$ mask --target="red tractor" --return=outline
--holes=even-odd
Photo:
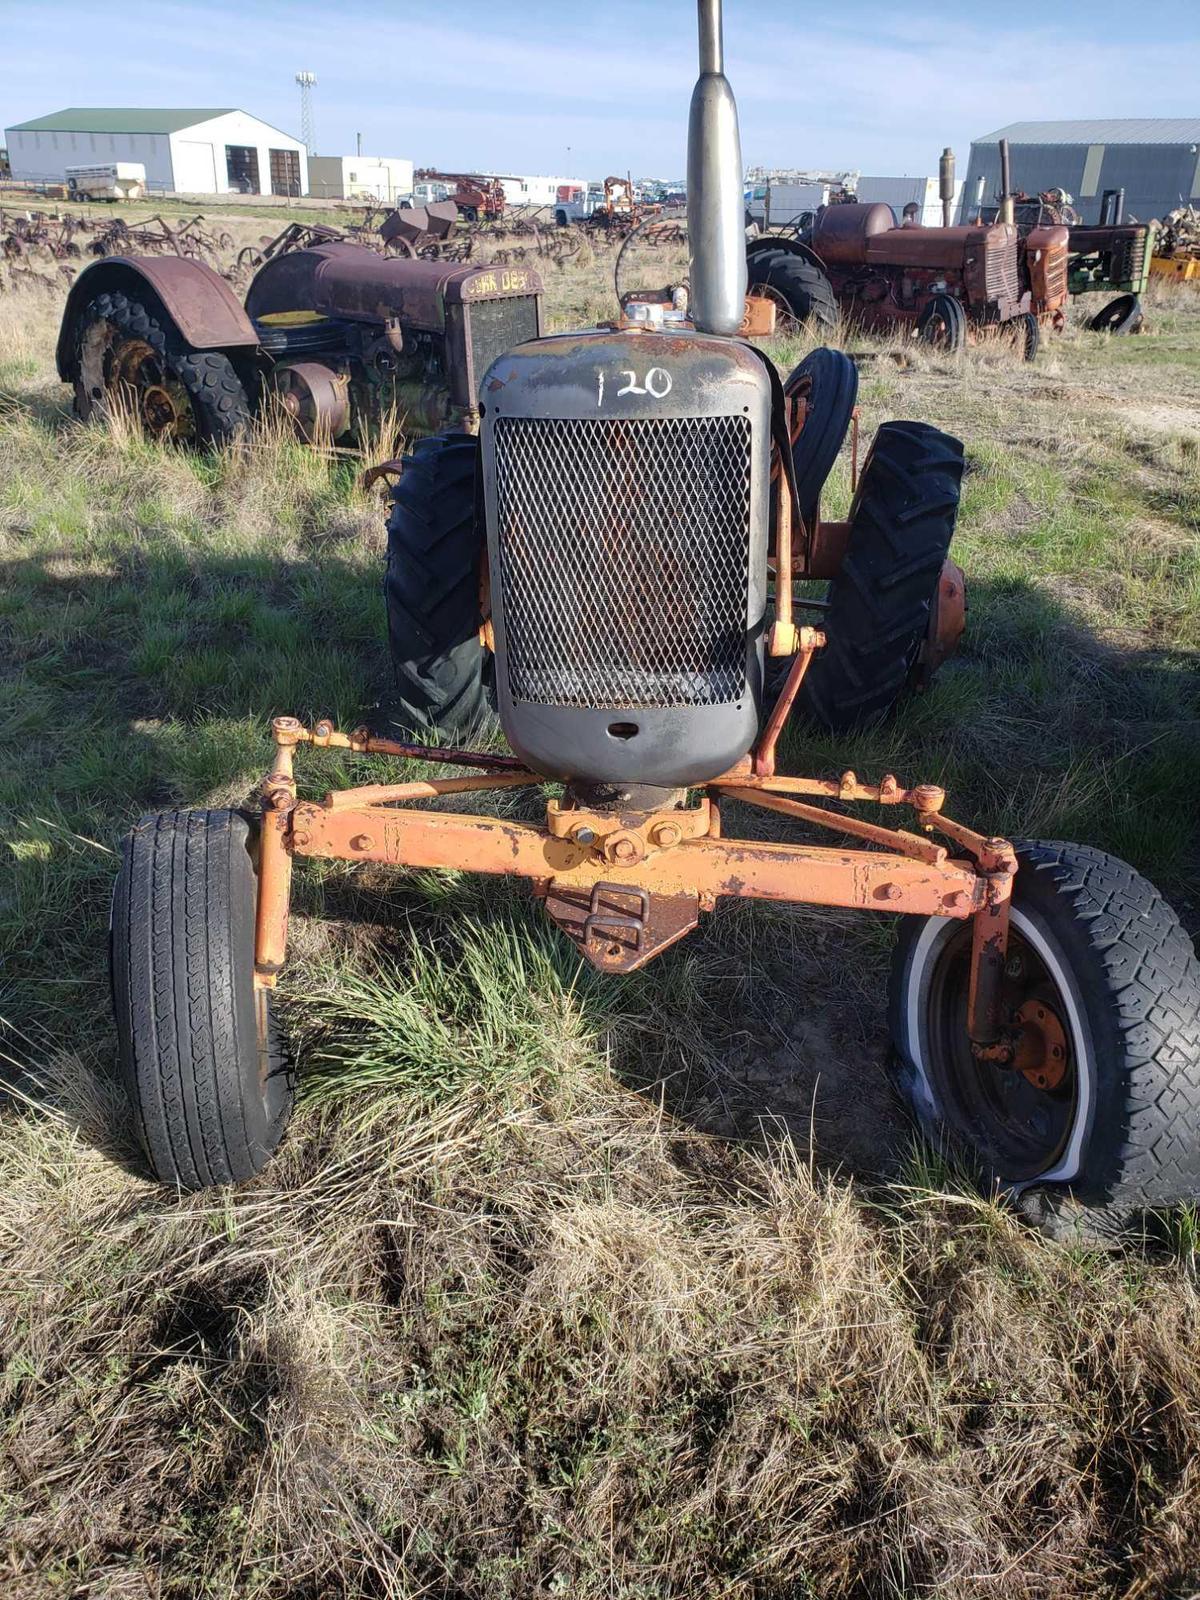
[[[1018,229],[1005,223],[943,227],[899,226],[889,205],[854,203],[822,207],[810,229],[799,238],[769,236],[752,241],[747,247],[750,293],[774,301],[780,313],[795,322],[836,323],[839,314],[861,327],[874,331],[909,330],[939,348],[955,351],[974,340],[1004,333],[1017,340],[1027,360],[1036,354],[1043,322],[1060,319],[1067,302],[1067,229],[1047,227],[1025,242],[1032,268],[1030,285],[1023,287]]]

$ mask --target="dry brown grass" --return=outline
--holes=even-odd
[[[0,705],[13,735],[0,801],[10,875],[0,884],[5,1055],[19,1063],[0,1133],[0,1503],[4,1595],[19,1600],[331,1600],[338,1596],[728,1600],[1183,1600],[1200,1586],[1200,1309],[1194,1224],[1117,1256],[1046,1245],[914,1140],[888,1085],[880,1003],[888,930],[851,917],[732,906],[643,975],[618,982],[587,974],[510,887],[333,868],[300,873],[287,1013],[300,1047],[304,1102],[278,1160],[257,1183],[196,1199],[166,1195],[141,1176],[113,1069],[102,951],[113,845],[132,814],[152,804],[243,800],[264,766],[263,718],[275,709],[353,717],[382,677],[378,515],[346,469],[264,430],[245,450],[199,460],[156,449],[129,431],[77,428],[50,365],[57,301],[0,299]],[[1196,580],[1200,315],[1176,295],[1144,341],[1089,341],[1075,329],[1031,371],[995,349],[953,364],[894,345],[870,345],[862,385],[865,435],[886,415],[919,415],[961,432],[971,451],[960,543],[976,586],[969,650],[926,702],[852,746],[793,741],[789,764],[927,773],[952,783],[972,818],[1103,841],[1194,894]],[[598,257],[550,280],[555,317],[608,314],[607,263]],[[1183,412],[1181,429],[1141,426],[1135,408]],[[341,774],[321,757],[307,779],[319,790]]]

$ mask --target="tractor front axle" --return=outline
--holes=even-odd
[[[944,791],[932,784],[906,789],[890,774],[877,784],[862,783],[852,771],[835,780],[776,776],[762,749],[694,794],[670,795],[651,811],[586,806],[569,792],[548,801],[544,824],[417,807],[414,802],[455,794],[540,786],[548,781],[513,758],[483,752],[431,749],[375,737],[364,728],[344,735],[325,722],[310,730],[294,718],[279,717],[272,724],[277,754],[264,784],[254,978],[260,989],[273,987],[285,959],[292,861],[298,856],[524,877],[555,923],[594,966],[609,973],[635,970],[690,931],[721,896],[974,920],[967,1030],[978,1054],[1004,1060],[1014,1051],[999,1010],[1016,855],[1008,841],[980,835],[943,816]],[[319,801],[299,799],[294,772],[295,751],[301,744],[483,769],[464,776],[420,779],[334,791]],[[872,850],[729,838],[722,829],[722,805],[727,799],[861,840]],[[813,800],[907,806],[915,813],[918,832],[890,828],[814,804]],[[936,831],[961,848],[961,858],[929,836]]]

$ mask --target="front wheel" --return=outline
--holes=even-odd
[[[891,1023],[902,1090],[927,1130],[948,1136],[991,1184],[1019,1194],[1023,1210],[1050,1232],[1114,1233],[1125,1220],[1150,1209],[1190,1202],[1200,1196],[1200,963],[1174,912],[1151,884],[1123,862],[1094,849],[1066,843],[1018,843],[1009,946],[1002,991],[1003,1018],[1016,1050],[1010,1065],[981,1062],[973,1056],[966,1026],[971,924],[940,919],[906,919],[896,951],[890,990]]]
[[[960,354],[965,348],[967,337],[966,314],[960,301],[952,295],[940,293],[933,296],[920,314],[916,326],[918,336],[937,350],[952,354]]]
[[[1117,335],[1126,335],[1139,332],[1145,319],[1140,300],[1136,294],[1129,293],[1117,297],[1105,306],[1088,321],[1089,331],[1105,332]]]
[[[188,1191],[248,1179],[261,1169],[279,1143],[293,1104],[292,1072],[271,1015],[269,994],[254,985],[256,878],[250,830],[243,816],[228,810],[169,811],[144,817],[126,838],[113,897],[110,957],[119,1060],[141,1142],[156,1179]]]

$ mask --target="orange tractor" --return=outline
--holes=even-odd
[[[726,897],[847,908],[901,920],[889,998],[900,1086],[918,1118],[965,1151],[984,1177],[1054,1218],[1069,1191],[1107,1226],[1131,1212],[1193,1198],[1200,1189],[1200,965],[1172,910],[1131,868],[1094,850],[1064,843],[1013,842],[953,821],[936,783],[779,773],[779,736],[803,688],[825,673],[822,696],[875,713],[924,660],[964,463],[959,442],[915,422],[886,424],[875,437],[847,524],[821,524],[815,501],[844,406],[844,369],[822,359],[788,390],[741,330],[747,311],[741,163],[733,94],[724,74],[719,0],[698,0],[701,64],[689,125],[690,311],[521,343],[495,360],[480,382],[481,433],[424,440],[394,492],[407,558],[442,592],[446,632],[396,614],[411,654],[423,645],[432,720],[453,721],[458,683],[445,647],[487,649],[508,753],[425,743],[278,716],[259,812],[178,810],[143,818],[125,842],[112,919],[113,990],[123,1068],[152,1170],[186,1189],[246,1179],[261,1169],[282,1137],[295,1087],[276,1027],[275,992],[286,961],[292,874],[307,859],[518,876],[583,959],[609,975],[639,969],[687,934]],[[313,797],[301,789],[304,755],[312,747],[396,758],[397,778]],[[465,794],[549,790],[538,822],[461,809]],[[832,572],[835,598],[805,624],[794,578]],[[769,812],[792,838],[740,838],[732,826],[740,814]],[[786,664],[786,684],[768,711],[763,686],[770,662]],[[413,761],[459,771],[443,778],[405,775]]]

